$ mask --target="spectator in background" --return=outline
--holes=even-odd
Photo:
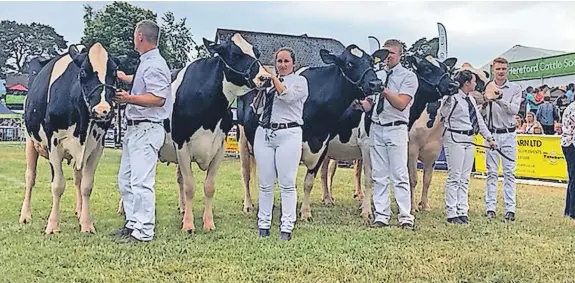
[[[527,89],[526,97],[527,103],[528,112],[532,112],[535,113],[537,112],[537,108],[540,103],[537,103],[535,100],[535,93],[539,92],[539,89],[535,89],[534,91],[533,87],[529,86]]]
[[[541,134],[542,130],[541,126],[539,122],[535,120],[535,115],[533,112],[529,112],[526,116],[525,121],[522,126],[521,130],[520,130],[522,134]]]
[[[524,123],[523,118],[521,114],[517,114],[516,116],[515,114],[516,126],[516,132],[520,134],[522,133],[521,130]]]
[[[567,87],[566,92],[566,94],[565,94],[567,98],[567,104],[571,104],[569,103],[573,102],[574,96],[575,85],[574,83],[570,83]]]
[[[554,127],[555,131],[555,135],[562,135],[562,124],[560,123],[555,123]]]
[[[563,113],[563,112],[569,104],[567,95],[565,94],[567,93],[563,93],[555,100],[555,104],[558,109],[560,118]]]
[[[544,134],[549,135],[554,135],[554,124],[559,121],[559,116],[558,112],[557,107],[550,102],[550,96],[544,96],[544,103],[539,106],[536,114],[536,118],[540,123],[543,129]]]

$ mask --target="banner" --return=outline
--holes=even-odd
[[[443,24],[437,22],[439,38],[438,36],[439,42],[439,47],[437,56],[440,61],[444,61],[447,57],[448,53],[447,46],[447,37],[445,28]]]
[[[518,178],[531,178],[561,181],[568,181],[567,168],[560,143],[561,136],[545,135],[527,135],[517,134],[517,152],[515,176]],[[480,147],[475,147],[475,166],[476,172],[483,173],[487,173],[486,164],[486,154],[487,149]],[[482,135],[477,135],[474,142],[477,144],[485,144]],[[499,164],[499,176],[503,174],[500,159]]]
[[[232,130],[232,131],[229,132],[226,138],[225,145],[225,151],[228,152],[235,153],[239,152],[238,145],[237,137],[236,132]]]
[[[564,76],[575,74],[575,53],[570,53],[551,57],[514,62],[510,62],[508,65],[508,79],[511,81],[516,81]]]

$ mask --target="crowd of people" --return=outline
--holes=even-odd
[[[536,88],[530,86],[526,88],[523,94],[521,111],[516,115],[517,127],[517,133],[522,134],[533,134],[558,135],[562,135],[561,122],[561,118],[566,108],[574,99],[575,84],[571,83],[566,88],[564,93],[561,93],[553,102],[551,95],[551,88],[545,84]]]

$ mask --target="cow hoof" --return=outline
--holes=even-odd
[[[21,216],[19,220],[19,223],[22,224],[27,224],[31,222],[31,217],[30,213],[26,213],[22,215]]]
[[[189,234],[193,234],[193,232],[195,229],[194,224],[193,226],[193,222],[192,224],[187,224],[185,222],[182,228],[182,230],[187,232]]]
[[[311,213],[307,212],[308,213],[302,213],[301,216],[301,220],[304,222],[311,222],[313,219]]]
[[[55,223],[49,223],[46,228],[45,230],[45,234],[55,234],[60,232],[59,225]]]
[[[204,230],[208,232],[210,231],[214,231],[215,230],[215,226],[213,222],[211,223],[205,223],[203,227]]]
[[[419,203],[419,210],[422,211],[431,211],[431,207],[426,203]]]
[[[193,229],[188,229],[190,230],[181,229],[186,232],[190,235],[193,235],[193,231],[194,233]]]
[[[327,198],[323,199],[323,204],[328,206],[332,206],[335,205],[335,201],[334,198]]]
[[[250,213],[253,209],[253,207],[251,206],[244,206],[243,211],[243,212],[247,214],[248,213]]]
[[[366,213],[366,211],[362,211],[360,215],[362,218],[367,220],[371,220],[372,216],[372,213],[367,211]]]
[[[353,195],[353,199],[354,199],[358,201],[362,201],[364,197],[364,195],[362,194],[357,194],[357,193]]]
[[[88,233],[95,234],[96,232],[95,228],[93,224],[94,223],[88,223],[90,224],[86,224],[82,225],[81,223],[81,232],[84,233]]]

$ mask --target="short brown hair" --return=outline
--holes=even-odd
[[[147,42],[152,43],[157,45],[160,33],[160,29],[158,25],[154,22],[149,20],[144,20],[137,23],[136,28],[136,32],[141,33],[143,37]]]
[[[492,63],[493,66],[495,63],[508,64],[508,62],[505,58],[501,57],[498,57],[494,59]]]
[[[295,57],[295,53],[293,49],[289,47],[280,47],[274,54],[274,58],[277,59],[277,56],[280,52],[285,51],[289,53],[293,63],[295,64],[296,59]]]
[[[386,41],[385,40],[384,47],[396,47],[399,51],[400,54],[403,53],[403,46],[399,40],[394,39],[390,39]]]

